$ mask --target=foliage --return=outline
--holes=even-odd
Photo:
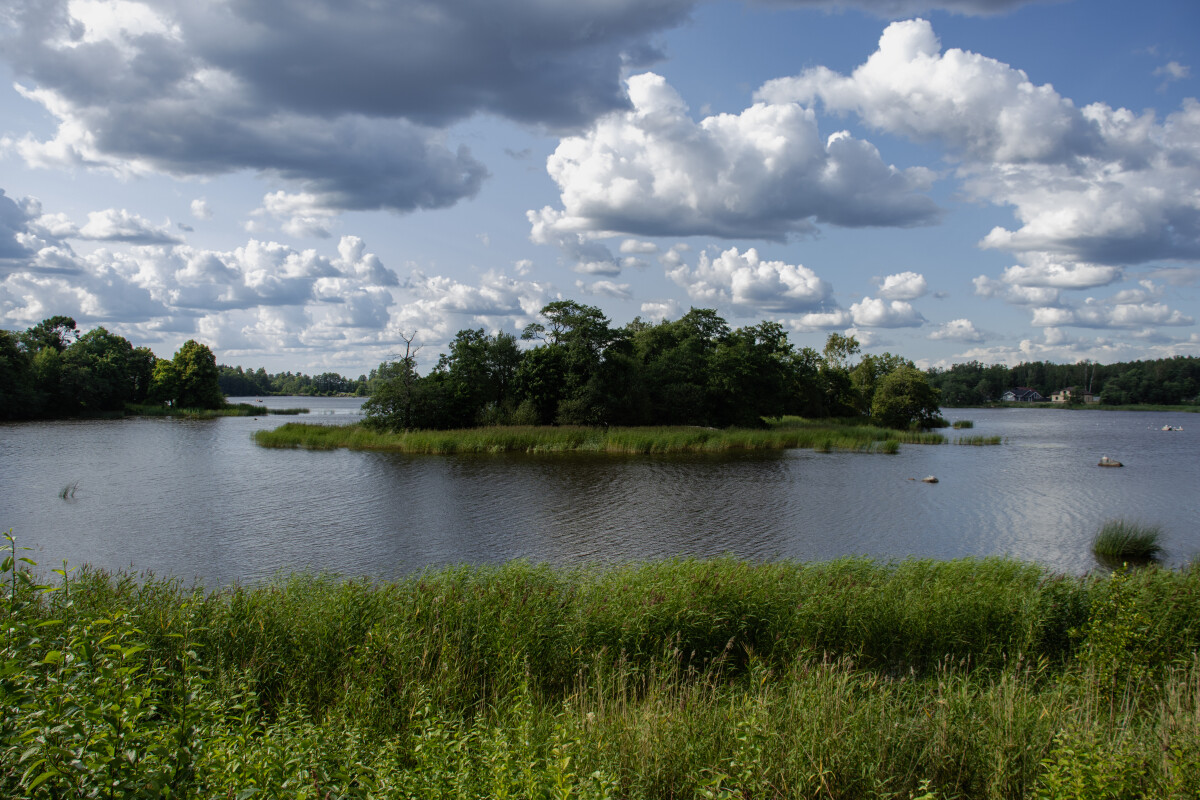
[[[1033,388],[1046,397],[1063,388],[1074,387],[1093,392],[1104,405],[1156,404],[1163,405],[1200,404],[1200,358],[1193,356],[1177,356],[1149,361],[1122,362],[1105,365],[1084,361],[1074,364],[1056,364],[1048,362],[1027,362],[1011,367],[999,364],[985,366],[977,361],[956,364],[947,369],[932,368],[928,373],[930,382],[942,391],[942,403],[949,407],[979,405],[997,401],[1006,390],[1019,386]]]
[[[934,427],[939,420],[939,392],[931,386],[923,373],[913,367],[905,365],[890,372],[883,377],[874,393],[871,409],[873,417],[881,424],[887,427],[903,429],[912,426],[923,428]]]
[[[382,430],[403,431],[520,424],[603,426],[688,425],[707,427],[763,427],[766,420],[795,414],[811,417],[865,417],[885,376],[912,363],[890,354],[864,356],[859,366],[849,364],[860,348],[854,337],[831,334],[823,356],[810,348],[794,349],[782,324],[770,321],[733,330],[713,309],[692,309],[679,319],[652,324],[639,319],[615,329],[599,308],[561,299],[541,309],[542,320],[526,327],[521,339],[536,343],[521,351],[514,337],[477,330],[460,331],[429,375],[418,375],[411,341],[404,357],[382,364],[369,380],[372,399],[365,405],[369,425]]]
[[[56,587],[41,586],[10,537],[3,584],[0,701],[0,794],[9,797],[722,797],[945,798],[1194,797],[1200,779],[1200,572],[1156,570],[1071,579],[1007,559],[878,563],[856,558],[815,564],[684,560],[567,570],[527,564],[445,569],[378,583],[297,574],[263,586],[206,592],[154,577],[61,569]]]

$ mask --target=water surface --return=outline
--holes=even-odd
[[[948,419],[973,419],[974,430],[946,431],[946,436],[1002,435],[1006,444],[990,447],[904,445],[897,456],[793,451],[708,456],[500,455],[444,457],[334,451],[267,450],[252,444],[251,433],[297,417],[67,421],[0,425],[0,529],[11,529],[45,567],[63,560],[151,571],[215,585],[266,580],[277,572],[311,568],[386,579],[434,565],[527,559],[567,565],[727,553],[750,558],[824,559],[857,553],[880,558],[1008,555],[1076,574],[1096,568],[1088,543],[1101,522],[1116,517],[1162,525],[1168,563],[1180,564],[1200,552],[1200,466],[1192,416],[1159,412],[1071,411],[1048,409],[949,410]],[[358,417],[360,400],[268,397],[263,405],[311,408],[304,421],[346,422]],[[1123,461],[1121,470],[1096,467],[1102,454]],[[62,487],[78,482],[73,499],[60,499]],[[1184,431],[1162,432],[1163,424],[1184,425]],[[936,486],[915,480],[933,474]]]

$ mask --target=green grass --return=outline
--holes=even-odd
[[[262,586],[209,591],[150,576],[65,569],[49,594],[29,574],[6,564],[0,724],[0,795],[8,797],[167,796],[228,797],[256,788],[261,797],[889,798],[1196,797],[1200,783],[1200,569],[1156,570],[1072,578],[1007,559],[755,563],[717,558],[561,570],[527,563],[438,569],[386,583],[298,573]]]
[[[197,419],[206,419],[210,418],[276,415],[297,415],[309,412],[307,408],[272,409],[259,405],[248,403],[229,404],[222,408],[214,409],[171,407],[155,404],[126,404],[125,416],[144,416],[183,417]]]
[[[845,425],[786,418],[764,429],[717,429],[694,427],[587,428],[583,427],[499,426],[443,431],[380,432],[360,424],[339,426],[287,423],[275,429],[255,432],[255,440],[260,446],[285,448],[382,450],[418,454],[489,453],[514,452],[541,453],[586,452],[624,454],[664,454],[802,448],[830,451],[895,452],[900,443],[939,444],[946,440],[940,434],[891,430],[869,425]]]
[[[973,421],[969,420],[957,420],[952,423],[953,429],[969,429],[974,427]]]
[[[1092,550],[1098,556],[1109,559],[1128,559],[1138,561],[1145,561],[1155,558],[1162,552],[1160,526],[1152,525],[1144,525],[1124,520],[1111,520],[1104,524],[1093,539]]]
[[[1004,439],[1000,436],[985,436],[977,435],[975,436],[963,436],[955,438],[954,443],[958,445],[981,446],[1001,445]]]

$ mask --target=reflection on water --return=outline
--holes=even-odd
[[[113,568],[132,567],[216,584],[262,580],[281,570],[328,569],[351,575],[388,577],[436,564],[496,562],[516,558],[572,564],[730,553],[749,558],[822,559],[855,553],[885,558],[1006,554],[1076,573],[1096,568],[1087,545],[1102,521],[1118,516],[1162,526],[1170,562],[1179,563],[1200,552],[1200,470],[1193,430],[1162,432],[1162,424],[1184,424],[1173,414],[1024,409],[952,411],[949,418],[973,419],[975,428],[958,435],[1003,435],[1006,443],[999,447],[907,446],[894,456],[799,451],[684,457],[567,455],[407,456],[393,454],[264,450],[252,444],[251,432],[297,418],[273,416],[208,420],[148,419],[0,425],[0,529],[13,528],[21,543],[36,546],[41,564],[53,566],[64,558]],[[339,398],[264,398],[264,406],[311,408],[304,421],[344,422],[357,418],[359,401]],[[1124,461],[1124,469],[1097,469],[1102,454]],[[78,482],[73,503],[58,498],[63,486]],[[930,473],[941,479],[935,486],[914,480]]]

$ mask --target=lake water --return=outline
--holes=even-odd
[[[947,419],[973,419],[975,428],[945,435],[1001,435],[1004,445],[987,447],[905,445],[897,456],[799,451],[684,457],[565,455],[410,456],[364,452],[268,450],[253,445],[251,432],[296,419],[340,423],[358,418],[360,400],[269,397],[267,406],[311,408],[305,417],[67,421],[0,425],[0,531],[10,528],[44,568],[63,560],[198,579],[209,586],[266,580],[278,572],[309,568],[385,579],[434,565],[527,559],[567,565],[728,553],[754,559],[818,559],[861,554],[880,558],[1008,555],[1076,574],[1096,568],[1088,543],[1103,520],[1119,517],[1162,526],[1168,563],[1181,564],[1200,553],[1200,419],[1187,414],[1039,409],[949,410]],[[1096,467],[1102,454],[1123,461],[1121,470]],[[913,480],[932,474],[941,480],[933,485]],[[73,498],[60,498],[63,487],[75,484]],[[1183,425],[1184,431],[1162,432],[1163,424]]]

